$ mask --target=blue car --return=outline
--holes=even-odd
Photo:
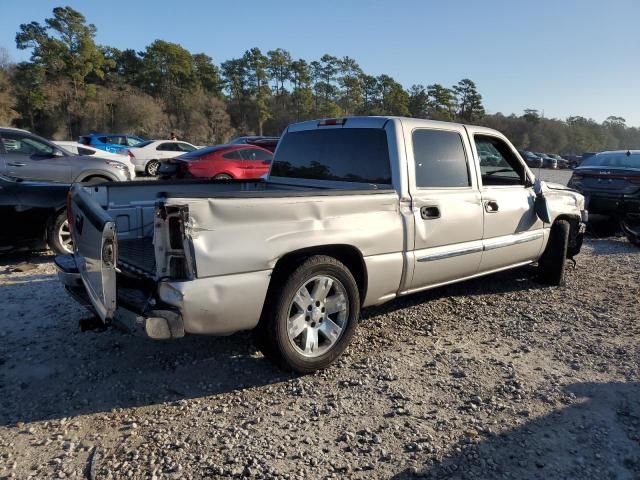
[[[97,134],[84,135],[79,137],[79,143],[110,152],[115,153],[119,153],[144,141],[142,138],[133,135],[119,134]]]

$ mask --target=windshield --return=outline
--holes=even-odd
[[[341,129],[309,130],[291,133],[284,136],[280,142],[270,175],[276,177],[281,177],[367,183],[386,185],[391,185],[391,173],[386,131],[381,129],[363,128],[339,128]]]
[[[594,155],[586,159],[582,162],[581,166],[610,167],[640,169],[640,153],[632,153],[628,155],[627,152],[616,152],[614,153],[602,153]]]
[[[146,146],[154,142],[152,141],[154,140],[146,140],[148,141],[143,141],[134,145],[137,148],[141,148]]]

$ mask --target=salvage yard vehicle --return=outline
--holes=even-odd
[[[71,239],[66,213],[66,201],[69,188],[69,184],[34,182],[24,181],[7,177],[0,175],[0,216],[3,225],[0,231],[0,252],[5,253],[23,249],[35,250],[48,247],[58,254],[67,254],[72,252]]]
[[[112,160],[123,163],[126,165],[129,171],[131,179],[135,179],[136,175],[135,167],[126,154],[108,152],[104,150],[100,150],[88,145],[84,145],[77,142],[69,141],[53,141],[54,144],[75,155],[86,156],[91,156],[108,160]]]
[[[158,172],[161,177],[190,178],[239,179],[243,180],[252,179],[257,179],[268,173],[273,156],[269,150],[253,145],[229,145],[206,147],[163,162]]]
[[[623,150],[619,151],[607,151],[592,155],[585,159],[580,166],[576,167],[567,185],[581,193],[586,197],[590,212],[596,215],[605,216],[611,226],[610,231],[616,231],[619,225],[627,237],[632,243],[640,245],[640,150]]]
[[[186,153],[195,151],[198,148],[189,143],[175,140],[149,140],[138,144],[128,150],[128,154],[132,163],[135,165],[136,171],[143,173],[149,176],[156,176],[162,160],[176,157]]]
[[[130,174],[126,165],[120,161],[75,155],[47,140],[24,130],[5,127],[0,127],[0,174],[25,180],[66,183],[79,182],[97,183],[107,181],[125,181],[130,180]]]
[[[200,181],[136,182],[72,188],[70,202],[74,255],[56,257],[60,280],[78,301],[94,310],[105,323],[117,318],[152,338],[167,339],[192,334],[226,334],[254,328],[256,343],[266,357],[291,370],[304,373],[328,366],[344,351],[353,336],[362,307],[378,305],[404,295],[536,262],[541,280],[555,286],[563,283],[566,258],[571,258],[580,251],[586,216],[583,196],[563,186],[538,182],[509,141],[500,132],[482,127],[399,117],[348,117],[290,124],[279,143],[268,175],[263,181]],[[502,156],[497,165],[481,165],[478,152],[491,148]],[[137,316],[116,314],[118,309],[133,311]]]

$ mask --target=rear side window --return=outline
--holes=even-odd
[[[272,165],[271,176],[282,177],[369,183],[387,185],[391,185],[391,174],[386,132],[381,129],[349,128],[338,128],[340,129],[310,130],[286,134],[282,139]]]
[[[78,154],[83,155],[94,155],[95,153],[95,151],[85,148],[81,147],[77,147]]]
[[[471,185],[467,161],[461,137],[457,132],[438,130],[419,129],[414,131],[412,136],[415,167],[416,186],[423,188],[440,188],[467,187]]]
[[[157,152],[158,151],[180,151],[180,150],[177,144],[173,143],[162,143],[156,147]]]

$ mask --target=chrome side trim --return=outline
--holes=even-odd
[[[500,237],[494,239],[484,240],[482,245],[477,244],[460,247],[445,251],[439,251],[422,256],[417,259],[417,262],[423,262],[434,261],[470,254],[482,252],[529,242],[537,240],[543,237],[543,232],[540,230],[530,232],[526,232]]]
[[[418,258],[417,261],[420,262],[434,261],[454,257],[474,253],[478,253],[483,251],[483,247],[480,245],[476,246],[472,246],[449,251],[445,252],[440,252],[431,254]]]
[[[535,231],[531,233],[527,232],[519,234],[511,235],[505,238],[504,237],[498,240],[490,240],[484,243],[483,251],[487,251],[495,249],[529,242],[537,240],[543,237],[543,233],[540,231]]]

